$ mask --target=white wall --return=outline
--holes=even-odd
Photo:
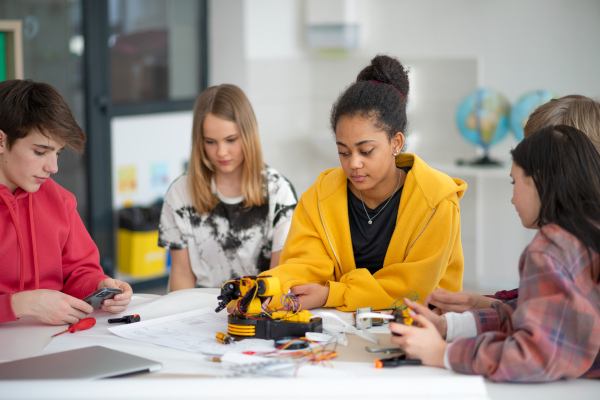
[[[351,81],[370,58],[379,53],[391,54],[404,62],[430,60],[477,60],[479,70],[476,78],[481,85],[499,90],[513,103],[524,93],[533,89],[549,89],[561,95],[576,93],[596,97],[600,92],[600,52],[593,45],[593,38],[600,38],[600,2],[593,0],[505,0],[491,1],[469,0],[355,0],[362,34],[358,50],[335,58],[321,56],[305,47],[305,0],[229,0],[210,2],[211,26],[211,84],[235,82],[246,91],[254,106],[259,122],[266,161],[289,177],[300,192],[306,189],[319,171],[336,163],[336,157],[323,158],[308,141],[328,135],[328,113],[335,96]],[[452,119],[455,105],[447,104],[451,111],[434,109],[418,150],[431,152],[427,145],[436,146],[436,137],[454,137],[455,146],[443,146],[450,158],[457,158],[475,150],[464,144]],[[516,142],[511,136],[492,150],[492,156],[508,160],[508,151]],[[412,123],[412,131],[423,131],[423,126]],[[313,155],[310,163],[304,165],[306,152]],[[452,81],[453,75],[438,77]],[[304,163],[303,168],[297,168],[297,162]],[[440,120],[440,112],[447,114]]]
[[[473,157],[477,152],[461,138],[453,120],[456,105],[474,83],[501,91],[512,104],[524,93],[533,89],[549,89],[561,95],[576,93],[598,98],[600,91],[600,52],[595,42],[600,36],[600,2],[596,0],[355,0],[361,35],[359,49],[345,54],[325,55],[305,47],[305,0],[211,0],[209,4],[210,36],[210,84],[231,83],[239,85],[248,95],[256,112],[266,162],[286,175],[301,194],[323,169],[337,166],[338,162],[328,123],[331,103],[375,54],[382,53],[391,55],[416,68],[412,98],[424,100],[411,109],[409,152],[414,150],[432,164],[446,165],[456,159]],[[475,282],[475,286],[500,289],[517,282],[514,272],[519,253],[531,236],[517,224],[511,204],[506,204],[500,209],[495,207],[490,217],[476,212],[463,229],[463,241],[468,271],[476,271],[482,262],[490,266],[487,283]],[[140,132],[134,141],[143,140],[147,146],[175,146],[178,154],[172,161],[174,169],[188,152],[192,112],[175,116],[182,122],[175,126],[169,121],[173,116],[163,115],[134,119],[116,119],[113,125],[114,167],[138,157],[138,152],[119,153],[127,135],[120,135],[121,131]],[[497,241],[497,248],[509,250],[499,267],[493,266],[495,253],[478,254],[475,236],[482,231],[471,227],[489,225],[488,237]],[[474,183],[463,202],[463,213],[473,211],[482,200],[477,195],[485,185]],[[493,150],[491,155],[508,161],[508,150],[517,143],[511,136]],[[510,225],[497,228],[485,221],[496,222],[510,219]],[[463,76],[458,83],[455,67],[464,62]],[[155,156],[166,157],[161,151],[150,150],[143,157]],[[144,118],[149,118],[143,129],[130,123],[143,123]],[[419,76],[429,77],[419,85]],[[144,201],[156,193],[138,199]]]

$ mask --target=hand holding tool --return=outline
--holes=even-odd
[[[111,319],[107,319],[109,324],[116,323],[124,323],[128,324],[130,323],[139,322],[141,319],[138,313],[134,315],[130,315],[124,316],[120,318]]]
[[[55,337],[64,333],[69,332],[74,333],[75,331],[84,330],[88,329],[92,327],[96,324],[96,320],[93,318],[86,318],[81,320],[75,324],[70,325],[67,330],[58,333],[50,337]]]

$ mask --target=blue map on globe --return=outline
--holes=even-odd
[[[523,129],[531,113],[538,107],[559,96],[552,92],[547,90],[537,90],[528,92],[521,96],[512,108],[510,115],[510,126],[515,137],[520,142],[524,137],[524,133]]]
[[[464,100],[459,104],[456,114],[456,121],[461,135],[469,142],[477,146],[481,146],[486,154],[491,146],[496,144],[506,137],[509,131],[509,124],[510,104],[500,92],[491,89],[481,88],[466,96]]]

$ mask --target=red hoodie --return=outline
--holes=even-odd
[[[75,197],[50,178],[34,193],[29,193],[18,188],[13,195],[5,185],[0,185],[0,323],[16,320],[11,303],[12,293],[28,290],[43,289],[57,290],[80,299],[97,290],[98,282],[109,277],[104,274],[99,262],[99,253],[97,248],[78,215]]]

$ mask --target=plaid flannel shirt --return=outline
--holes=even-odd
[[[494,302],[493,308],[470,311],[475,315],[478,337],[456,339],[449,346],[448,359],[453,370],[464,373],[484,375],[495,381],[532,382],[582,377],[600,378],[600,286],[598,282],[598,268],[593,278],[587,250],[577,238],[555,224],[550,224],[541,228],[521,256],[519,264],[520,282],[516,306],[502,302]],[[598,265],[600,257],[592,252],[594,265]]]
[[[494,295],[490,295],[486,296],[489,297],[497,299],[503,301],[507,301],[516,299],[518,296],[518,287],[517,289],[507,290],[497,291]]]

